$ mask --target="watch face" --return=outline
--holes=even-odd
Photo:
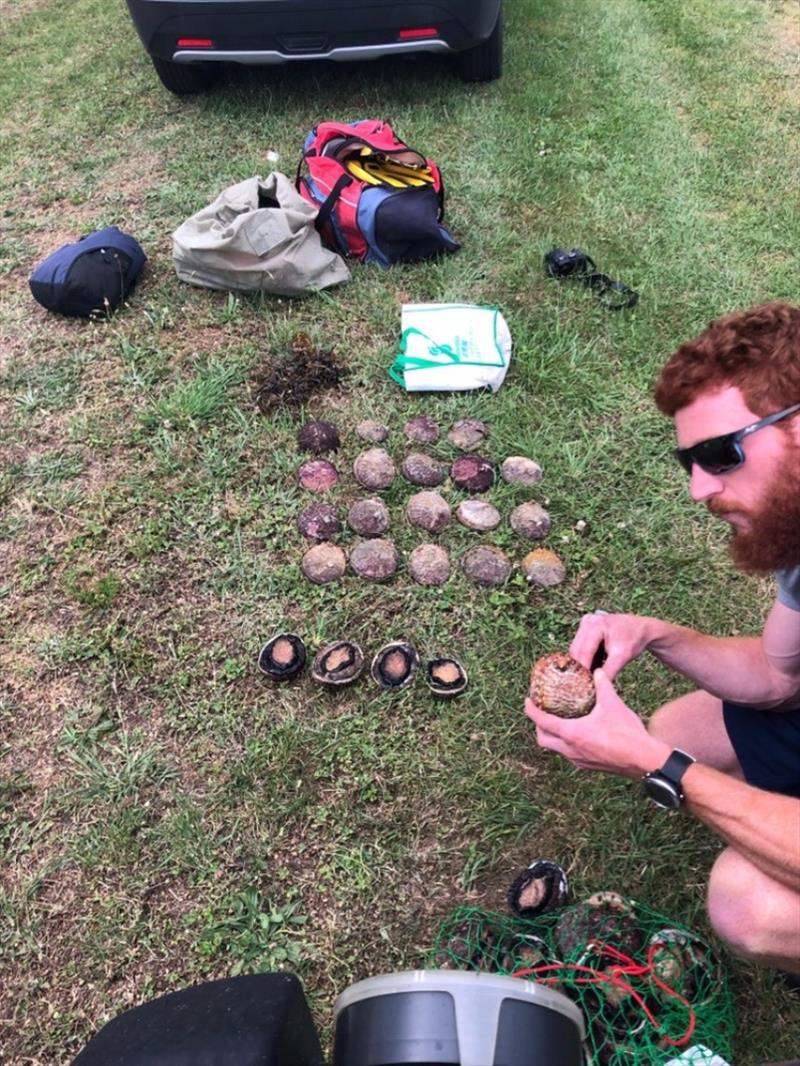
[[[647,795],[655,804],[668,809],[678,809],[682,801],[682,796],[678,788],[671,782],[658,774],[645,775],[644,786]]]

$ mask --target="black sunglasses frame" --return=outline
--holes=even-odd
[[[691,475],[692,467],[695,463],[706,472],[715,475],[729,473],[741,466],[745,460],[744,450],[741,443],[746,437],[765,427],[776,423],[800,410],[800,402],[759,420],[737,431],[704,440],[686,448],[675,450],[674,454],[685,471]],[[728,458],[719,458],[727,452]]]

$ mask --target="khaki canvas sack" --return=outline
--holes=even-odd
[[[287,296],[305,295],[350,280],[349,271],[341,256],[323,246],[314,225],[318,211],[300,196],[285,175],[274,171],[264,178],[255,176],[228,188],[212,203],[184,222],[173,234],[173,257],[178,277],[189,284],[214,289],[243,292],[260,291]]]

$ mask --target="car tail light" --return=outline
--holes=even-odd
[[[414,27],[400,30],[397,37],[402,40],[437,37],[439,35],[437,27]]]
[[[181,38],[177,40],[177,46],[180,48],[212,48],[214,44],[213,40],[208,38]]]

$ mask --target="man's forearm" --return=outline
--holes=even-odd
[[[800,891],[800,799],[760,790],[696,762],[684,774],[682,784],[688,810],[766,874],[794,891]]]
[[[647,645],[649,651],[667,666],[691,680],[700,688],[724,700],[767,707],[774,706],[790,698],[797,688],[797,682],[776,673],[770,666],[764,654],[761,640],[756,637],[716,637],[702,634],[690,628],[652,619],[652,636]]]

